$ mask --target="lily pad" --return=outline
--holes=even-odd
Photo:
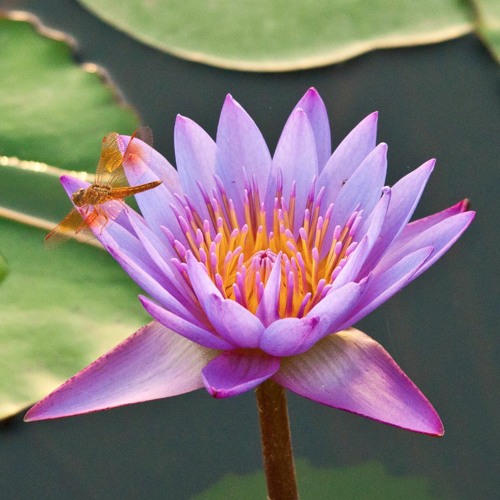
[[[67,378],[136,330],[147,318],[136,298],[139,290],[108,255],[98,249],[72,241],[54,250],[43,248],[44,233],[72,207],[58,181],[62,167],[72,167],[76,170],[95,170],[103,135],[112,130],[128,133],[138,126],[137,114],[117,101],[117,94],[98,74],[75,64],[70,46],[53,33],[50,38],[41,35],[43,28],[26,22],[0,19],[0,42],[2,48],[0,90],[0,250],[0,346],[0,419],[14,414],[48,393]]]
[[[408,476],[397,477],[388,473],[382,464],[375,462],[371,462],[356,466],[334,469],[317,469],[304,460],[296,460],[298,485],[301,499],[335,498],[341,500],[357,499],[362,500],[383,500],[404,498],[408,500],[429,500],[433,498],[430,492],[429,481],[422,477]],[[265,498],[266,494],[264,472],[257,472],[243,476],[233,474],[226,476],[208,490],[196,496],[192,500],[217,500],[225,498],[237,498],[241,500],[251,500],[257,498]]]
[[[7,263],[5,259],[1,254],[0,256],[0,282],[2,282],[5,278],[7,275],[9,270],[8,267]]]
[[[500,63],[500,2],[497,0],[473,0],[478,16],[478,30],[480,35],[483,39],[490,50],[495,59]]]
[[[131,109],[117,103],[117,95],[108,84],[104,83],[97,68],[91,65],[84,68],[75,64],[69,39],[60,33],[44,29],[40,24],[0,18],[0,44],[1,48],[0,67],[0,145],[0,155],[8,157],[15,156],[23,160],[32,160],[75,170],[95,171],[96,160],[99,155],[101,138],[108,132],[119,129],[121,133],[130,133],[137,127],[138,117]],[[49,34],[51,38],[42,36],[40,32]]]
[[[194,0],[152,2],[148,0],[79,0],[83,5],[108,23],[143,42],[183,58],[226,68],[255,71],[284,71],[315,67],[341,61],[377,48],[405,46],[436,42],[460,36],[473,30],[473,15],[471,6],[460,0],[320,0],[311,3],[300,0],[255,2],[240,0],[213,0],[205,3]]]
[[[10,273],[0,287],[1,324],[0,329],[1,360],[0,365],[0,416],[5,417],[14,414],[45,395],[91,361],[135,331],[147,318],[136,297],[139,291],[108,254],[98,249],[72,241],[53,250],[43,248],[43,231],[12,221],[0,218],[1,249],[10,265]]]

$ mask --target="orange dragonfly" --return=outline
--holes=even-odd
[[[124,164],[135,166],[138,165],[145,170],[148,166],[149,158],[144,158],[144,149],[136,139],[139,139],[148,145],[152,145],[152,131],[144,126],[133,134],[123,155],[120,150],[118,142],[119,134],[115,132],[109,133],[103,138],[100,158],[96,169],[95,182],[88,187],[79,189],[72,193],[72,200],[75,206],[82,209],[83,214],[76,208],[72,209],[66,217],[52,230],[45,236],[45,242],[50,245],[59,243],[81,232],[89,232],[89,227],[102,221],[101,232],[108,223],[116,218],[126,206],[123,200],[127,197],[156,187],[163,182],[159,180],[135,186],[129,185],[123,168]]]

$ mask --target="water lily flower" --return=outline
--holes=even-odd
[[[192,120],[179,115],[175,128],[176,169],[158,153],[141,144],[150,166],[139,182],[164,181],[158,188],[136,195],[142,216],[129,208],[104,228],[92,227],[97,238],[146,294],[139,299],[154,320],[51,393],[28,412],[25,420],[51,419],[182,394],[204,387],[215,398],[231,397],[255,388],[268,379],[287,389],[319,403],[420,433],[443,435],[443,426],[434,408],[380,344],[352,326],[411,282],[438,260],[462,234],[474,217],[465,200],[432,216],[409,222],[435,164],[430,159],[391,187],[385,187],[387,144],[376,144],[377,112],[368,116],[331,152],[330,128],[324,104],[316,90],[310,89],[291,112],[272,157],[257,125],[229,94],[224,102],[215,141]],[[67,176],[61,180],[69,196],[87,183]],[[137,169],[125,164],[130,185],[138,184]],[[130,138],[120,135],[122,152]]]

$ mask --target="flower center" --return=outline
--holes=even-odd
[[[296,189],[294,184],[287,201],[283,195],[282,179],[278,173],[276,192],[272,214],[266,214],[264,203],[260,199],[255,179],[245,181],[242,213],[237,213],[220,180],[216,178],[216,187],[210,195],[199,184],[206,206],[208,217],[204,218],[192,205],[187,197],[177,197],[183,207],[184,213],[175,212],[185,239],[184,243],[176,239],[167,229],[169,239],[178,256],[177,264],[186,262],[187,252],[191,252],[206,268],[207,273],[223,296],[236,301],[255,314],[263,296],[265,287],[275,266],[279,264],[279,317],[302,317],[326,295],[357,244],[354,240],[355,233],[362,219],[362,212],[355,210],[344,226],[330,227],[333,203],[322,210],[323,187],[316,195],[315,179],[311,185],[303,216],[299,218],[295,215],[296,199]],[[183,272],[183,277],[189,282],[187,274]]]

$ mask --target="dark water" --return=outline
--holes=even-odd
[[[499,399],[498,300],[498,180],[500,116],[498,68],[474,36],[432,46],[375,52],[336,66],[287,74],[252,74],[217,69],[175,59],[133,41],[99,22],[75,3],[61,0],[32,1],[0,1],[0,8],[25,8],[39,14],[48,26],[70,33],[79,42],[78,61],[92,61],[106,68],[128,100],[154,130],[158,149],[173,161],[173,124],[177,112],[191,117],[214,135],[223,98],[228,91],[250,112],[273,148],[288,114],[309,86],[316,86],[328,106],[336,145],[359,120],[377,108],[380,112],[379,140],[389,143],[389,185],[432,156],[438,158],[437,166],[416,215],[436,212],[468,196],[478,215],[470,230],[437,265],[358,326],[383,344],[433,403],[444,421],[447,434],[441,440],[412,434],[309,402],[292,394],[289,399],[295,455],[320,468],[342,468],[378,461],[391,476],[425,478],[432,498],[490,499],[498,496]],[[37,424],[24,424],[18,416],[0,428],[0,491],[3,498],[163,498],[184,499],[207,489],[228,473],[249,474],[261,468],[257,419],[253,393],[225,401],[212,400],[203,390],[192,394],[91,415]],[[325,491],[323,498],[335,498],[335,491]],[[376,498],[376,490],[366,492],[366,498]]]

